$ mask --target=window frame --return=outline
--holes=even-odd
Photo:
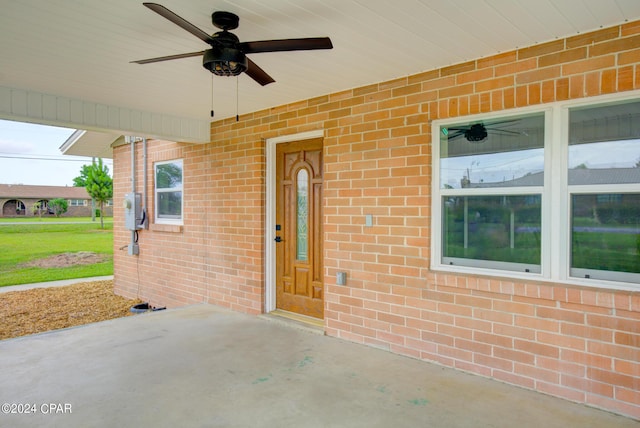
[[[569,121],[569,109],[581,107],[588,107],[635,100],[640,101],[640,91],[630,91],[623,94],[613,94],[577,100],[571,100],[508,110],[434,120],[431,125],[432,149],[431,257],[430,264],[431,270],[467,274],[479,274],[527,280],[544,281],[623,290],[640,290],[640,274],[608,271],[606,275],[592,275],[589,279],[579,275],[581,270],[571,268],[571,195],[575,193],[640,193],[640,183],[609,185],[596,185],[568,186]],[[545,117],[544,148],[544,183],[542,187],[536,186],[512,188],[484,188],[480,194],[474,189],[442,189],[440,165],[440,128],[465,121],[485,121],[502,119],[507,120],[511,117],[544,112]],[[532,194],[540,194],[542,199],[541,214],[541,245],[540,272],[523,272],[498,268],[499,262],[490,267],[473,266],[473,262],[462,265],[450,265],[444,262],[442,245],[443,195],[468,196],[522,194],[528,192]],[[483,265],[479,259],[477,265]]]
[[[154,162],[154,223],[159,224],[183,225],[184,217],[184,160],[180,158],[181,159],[176,159]],[[163,189],[158,189],[157,184],[157,167],[161,165],[174,164],[179,164],[180,164],[182,172],[182,181],[180,186]],[[159,215],[158,203],[159,199],[158,194],[163,193],[175,192],[178,191],[181,193],[181,216],[175,218],[161,217]]]

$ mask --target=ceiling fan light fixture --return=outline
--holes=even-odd
[[[214,48],[205,51],[203,57],[203,66],[212,73],[219,76],[236,76],[247,70],[248,66],[248,62],[244,53],[236,49],[226,48]]]

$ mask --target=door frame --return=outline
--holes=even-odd
[[[276,209],[276,148],[277,144],[286,143],[324,137],[324,129],[316,130],[270,138],[266,139],[266,199],[265,238],[265,291],[264,312],[268,313],[276,310],[276,245],[275,241]]]

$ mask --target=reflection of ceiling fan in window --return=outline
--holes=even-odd
[[[464,137],[468,142],[477,143],[484,141],[490,134],[505,135],[527,135],[523,132],[506,129],[502,126],[512,123],[518,122],[519,118],[514,120],[510,120],[491,123],[486,125],[481,122],[465,126],[443,127],[442,130],[443,134],[448,137],[449,141],[462,137]]]

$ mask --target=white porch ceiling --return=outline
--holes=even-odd
[[[130,64],[132,60],[204,50],[207,44],[143,6],[142,1],[122,0],[0,0],[0,90],[0,97],[9,97],[22,94],[25,100],[50,97],[102,108],[106,115],[134,114],[172,124],[170,132],[156,132],[157,137],[179,139],[185,123],[192,125],[211,122],[212,83],[215,119],[235,116],[237,107],[240,114],[392,79],[630,21],[640,19],[640,0],[213,0],[160,0],[156,1],[208,33],[218,31],[211,23],[211,13],[216,10],[230,11],[240,16],[240,27],[232,32],[243,41],[289,38],[330,36],[335,48],[330,50],[252,54],[251,58],[277,81],[263,88],[244,74],[237,78],[214,77],[202,67],[200,57],[144,65]],[[17,113],[9,100],[0,100],[0,117],[80,127],[82,122],[31,114],[28,107]],[[109,119],[86,125],[93,130],[128,131],[116,120]]]

